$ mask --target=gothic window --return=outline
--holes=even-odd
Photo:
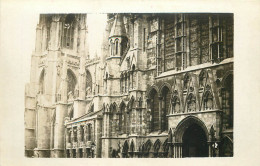
[[[161,144],[160,140],[158,139],[157,139],[154,144],[154,158],[161,157],[159,155],[159,151]]]
[[[68,138],[68,143],[71,143],[71,129],[68,128],[67,130]]]
[[[152,144],[150,140],[149,140],[145,143],[144,154],[145,152],[144,157],[148,158],[146,157],[149,157],[149,152],[152,146]]]
[[[119,122],[120,129],[122,134],[123,132],[124,134],[127,133],[127,116],[126,107],[124,103],[121,105],[120,111],[121,109],[121,117],[118,119],[122,121]]]
[[[74,15],[70,14],[66,17],[63,27],[62,38],[62,44],[63,48],[73,49],[74,37],[74,19],[75,21]]]
[[[118,122],[117,113],[117,109],[115,104],[112,104],[110,107],[110,113],[111,111],[110,118],[111,133],[111,135],[115,135],[118,129]]]
[[[204,87],[206,83],[208,75],[206,72],[207,71],[202,71],[199,76],[199,85],[200,87]]]
[[[186,18],[185,14],[176,14],[175,18],[176,22],[175,23],[175,45],[176,51],[175,49],[176,61],[176,66],[177,70],[182,69],[180,68],[187,63],[184,64],[185,60],[186,62],[186,35],[185,31],[186,25]]]
[[[77,83],[76,78],[71,70],[68,70],[67,73],[67,81],[68,83],[67,87],[68,85],[67,90],[68,98],[71,99],[73,98],[75,88],[76,84]]]
[[[124,77],[125,88],[125,92],[129,91],[128,90],[127,83],[127,72]]]
[[[80,132],[81,134],[80,141],[82,141],[83,143],[84,139],[84,131],[83,126],[80,126]]]
[[[124,91],[124,76],[125,75],[121,74],[120,78],[120,82],[121,86],[120,84],[121,89],[121,93],[125,92]]]
[[[213,109],[213,98],[212,94],[208,91],[204,94],[203,102],[203,106],[204,110]]]
[[[187,90],[189,86],[190,82],[191,79],[189,74],[187,73],[184,77],[184,90]]]
[[[77,127],[74,127],[73,130],[73,139],[74,137],[73,141],[75,142],[79,141],[77,139]]]
[[[172,113],[180,113],[180,102],[178,97],[176,96],[173,97],[172,108]]]
[[[123,158],[127,158],[128,156],[128,152],[129,146],[127,141],[125,141],[123,147],[122,152],[122,156]]]
[[[220,144],[220,156],[223,157],[232,157],[233,155],[233,143],[228,137],[224,137]]]
[[[222,60],[223,58],[223,53],[222,32],[222,21],[219,15],[211,15],[210,18],[210,24],[209,22],[210,28],[210,45],[211,61],[214,62],[218,62]]]
[[[118,55],[119,43],[117,42],[119,42],[117,38],[115,41],[115,54]]]
[[[162,115],[161,113],[162,120],[161,125],[162,123],[162,128],[161,126],[162,131],[164,131],[168,129],[168,124],[167,113],[169,112],[170,104],[170,100],[171,94],[169,88],[165,86],[162,91],[163,98],[162,103]]]
[[[196,99],[194,95],[193,94],[189,94],[188,98],[187,99],[187,111],[190,112],[194,112],[196,109]]]
[[[92,91],[92,77],[89,71],[87,69],[86,72],[86,96],[91,95]]]
[[[135,123],[135,115],[133,110],[135,107],[135,100],[133,96],[131,99],[132,100],[130,100],[128,105],[129,111],[128,126],[129,124],[128,128],[129,127],[127,132],[130,133],[128,134],[134,133],[134,127],[133,123]]]
[[[131,159],[133,157],[135,150],[135,148],[133,140],[132,139],[130,146],[129,152]]]
[[[156,90],[153,89],[151,93],[151,103],[150,101],[151,107],[151,113],[152,117],[151,124],[151,131],[158,131],[159,129],[159,103],[158,92],[157,94]]]
[[[90,123],[88,126],[88,141],[91,141],[92,139],[92,125]]]
[[[233,76],[231,73],[224,81],[224,88],[222,90],[222,107],[224,115],[224,122],[226,122],[227,128],[232,128],[233,126]]]
[[[110,55],[113,56],[113,42],[111,38],[110,43]]]
[[[44,79],[45,75],[45,71],[43,70],[40,77],[39,91],[40,94],[44,94],[45,92],[45,84],[44,81],[45,83]]]

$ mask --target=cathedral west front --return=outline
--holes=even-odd
[[[29,157],[54,158],[173,158],[196,157],[233,157],[233,124],[234,120],[233,97],[233,72],[234,54],[233,50],[234,32],[234,18],[232,13],[118,13],[116,14],[107,14],[107,20],[103,38],[100,55],[93,57],[89,56],[87,14],[41,14],[36,29],[36,40],[35,49],[31,57],[31,65],[30,82],[25,86],[25,156]],[[95,42],[95,38],[90,40]]]

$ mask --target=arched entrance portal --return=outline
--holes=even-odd
[[[182,145],[183,157],[208,157],[208,152],[207,139],[206,135],[204,131],[198,124],[194,123],[192,124],[189,125],[189,126],[184,132],[182,139]]]

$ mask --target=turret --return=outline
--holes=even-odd
[[[117,14],[116,13],[114,22],[109,36],[109,55],[112,57],[121,57],[123,54],[127,46],[127,42],[128,42],[127,36],[123,19],[123,17],[121,14]]]

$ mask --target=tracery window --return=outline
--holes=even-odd
[[[71,99],[73,98],[74,94],[75,87],[77,82],[76,79],[76,78],[71,70],[68,70],[67,73],[67,83],[68,81],[67,87],[68,85],[67,90],[68,98]]]
[[[127,116],[126,107],[124,103],[121,105],[120,111],[121,109],[120,114],[121,114],[119,118],[119,125],[121,133],[125,134],[126,132],[127,134],[127,119],[128,121]]]
[[[159,151],[161,144],[160,140],[158,138],[154,144],[154,158],[161,157],[159,155]]]
[[[128,86],[126,85],[128,85],[127,80],[127,73],[125,73],[124,78],[125,88],[125,92],[129,91],[128,90]]]
[[[120,90],[121,88],[121,93],[125,92],[124,91],[124,76],[125,75],[121,74],[120,79],[120,88],[121,86]]]
[[[168,129],[168,123],[167,114],[170,107],[170,99],[171,95],[170,91],[168,87],[164,87],[162,91],[163,98],[162,103],[162,111],[161,115],[162,119],[161,125],[162,123],[161,130],[164,131]]]
[[[158,131],[159,129],[159,103],[158,92],[157,94],[156,90],[153,89],[151,93],[151,103],[150,101],[151,109],[151,113],[152,117],[151,124],[151,131]]]
[[[219,15],[211,15],[210,18],[210,24],[209,22],[210,28],[210,45],[211,61],[214,62],[218,62],[222,60],[223,60],[223,44],[222,27],[222,21]]]
[[[115,104],[112,104],[110,107],[110,111],[112,113],[108,116],[110,116],[110,128],[111,134],[112,136],[116,135],[117,132],[119,127],[118,124],[117,109]]]
[[[86,72],[86,96],[93,94],[92,93],[92,77],[89,71],[87,69]]]
[[[187,99],[187,111],[190,112],[194,112],[196,109],[196,99],[194,95],[193,94],[189,94],[188,98]]]
[[[232,128],[233,126],[233,76],[231,73],[224,81],[224,88],[222,90],[222,110],[223,108],[224,118],[226,122],[227,120],[227,128]]]
[[[74,22],[75,18],[74,15],[70,14],[66,17],[63,27],[62,38],[62,47],[64,48],[73,49],[74,37]]]
[[[43,70],[40,77],[39,89],[39,93],[42,94],[46,93],[45,92],[45,83],[44,79],[45,75],[45,71]]]
[[[175,25],[175,42],[176,48],[175,52],[176,58],[176,66],[177,70],[180,70],[186,63],[186,31],[185,33],[186,25],[186,18],[185,14],[176,14],[175,19],[176,20]]]
[[[116,39],[115,42],[115,55],[118,55],[119,43],[118,39]]]

